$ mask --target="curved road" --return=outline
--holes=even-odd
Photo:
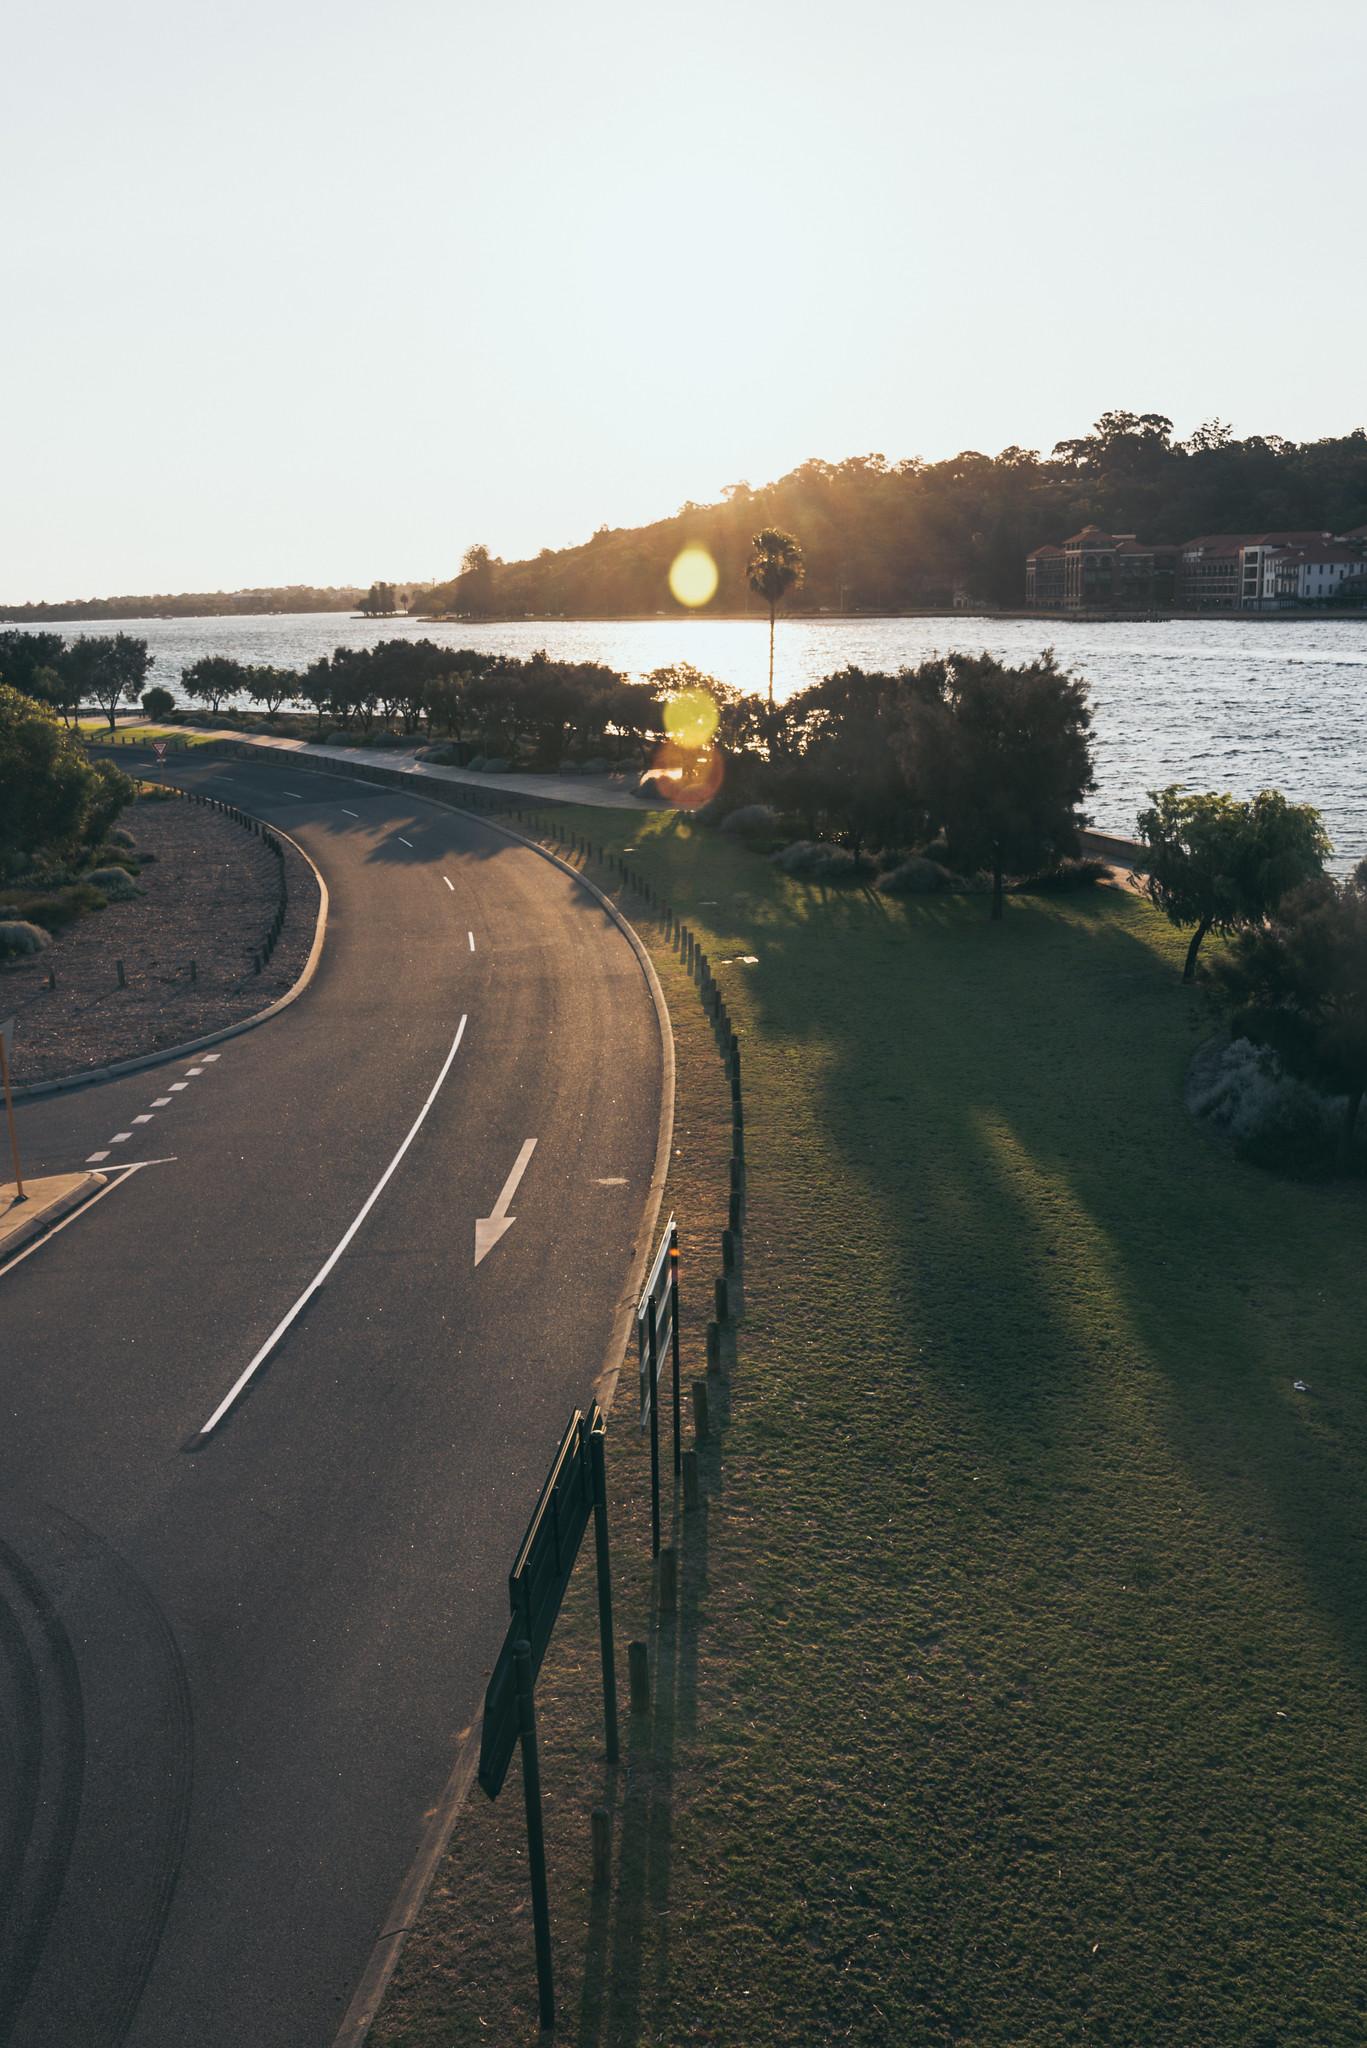
[[[327,2048],[441,1792],[507,1621],[506,1573],[557,1437],[605,1364],[615,1315],[643,1240],[660,1115],[662,1044],[644,973],[625,937],[581,885],[486,825],[385,789],[248,762],[187,771],[199,786],[283,825],[313,854],[332,893],[328,938],[314,983],[280,1018],[195,1058],[22,1107],[21,1138],[31,1173],[67,1170],[108,1149],[110,1165],[150,1161],[0,1277],[0,1902],[0,2040],[20,2048]],[[210,1435],[203,1428],[343,1241],[393,1163],[393,1170],[334,1266]],[[520,1157],[512,1224],[475,1265],[475,1220],[490,1214]]]

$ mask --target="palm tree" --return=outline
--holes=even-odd
[[[749,588],[768,603],[770,627],[768,705],[771,711],[774,703],[774,635],[777,604],[792,590],[800,586],[804,575],[801,545],[793,535],[779,529],[767,528],[754,535],[751,543],[755,551],[748,566]]]

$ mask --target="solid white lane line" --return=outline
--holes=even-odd
[[[151,1113],[144,1113],[134,1117],[132,1121],[135,1126],[138,1125],[146,1124],[153,1120]]]
[[[468,1017],[462,1014],[451,1046],[435,1082],[414,1123],[376,1185],[342,1238],[323,1266],[274,1329],[198,1434],[201,1439],[209,1436],[226,1415],[305,1306],[324,1284],[354,1238],[400,1164],[423,1124],[449,1072],[462,1040]]]
[[[285,794],[297,800],[303,800],[300,793],[289,791],[284,791]]]
[[[447,876],[443,875],[442,878],[449,890],[451,890],[454,894],[454,885]]]
[[[153,1110],[171,1106],[171,1099],[169,1095],[154,1099],[152,1106]]]
[[[396,835],[401,843],[410,848],[411,851],[413,843],[401,835]]]
[[[343,806],[341,808],[344,814],[355,818],[359,818],[359,814],[348,808]]]
[[[108,1150],[100,1150],[89,1155],[86,1162],[89,1166],[100,1163],[107,1159],[110,1155]]]
[[[475,937],[473,931],[468,931],[469,949],[472,953],[476,950]]]

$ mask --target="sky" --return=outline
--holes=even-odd
[[[510,560],[716,498],[728,482],[764,483],[812,456],[938,457],[1017,444],[1046,450],[1112,407],[1166,412],[1182,435],[1209,416],[1301,440],[1367,424],[1367,268],[1361,265],[1367,8],[1334,0],[1301,14],[1262,0],[1096,0],[1080,13],[999,0],[828,0],[465,4],[465,0],[119,0],[13,0],[6,17],[6,106],[0,144],[0,599],[448,577],[475,540]]]

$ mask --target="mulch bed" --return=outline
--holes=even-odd
[[[179,798],[137,801],[119,820],[147,861],[138,878],[139,897],[85,917],[58,935],[41,955],[0,965],[0,1015],[17,1014],[13,1067],[16,1085],[74,1074],[175,1046],[249,1017],[282,996],[299,976],[313,941],[318,907],[318,887],[309,864],[286,844],[284,862],[288,906],[283,929],[269,963],[254,973],[254,956],[261,953],[278,903],[280,862],[261,839],[222,814]],[[127,985],[117,983],[121,960]]]

